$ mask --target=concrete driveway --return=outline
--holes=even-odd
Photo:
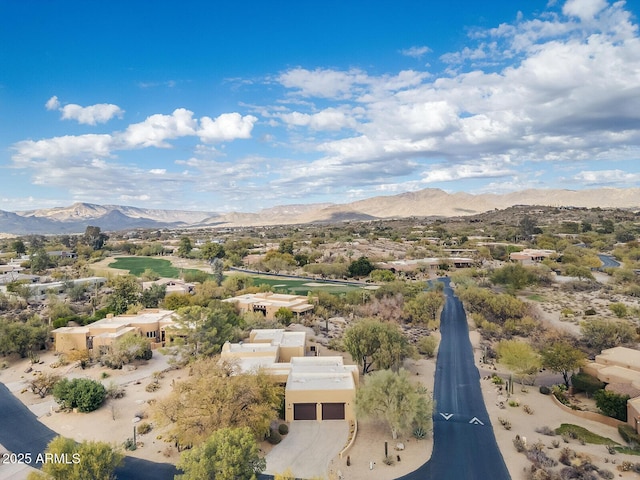
[[[284,436],[282,442],[274,447],[266,456],[267,466],[265,473],[272,474],[281,473],[289,467],[297,478],[310,478],[318,476],[324,478],[327,473],[329,463],[344,447],[348,438],[349,428],[348,422],[335,420],[318,422],[313,420],[307,421],[295,421],[291,422],[288,435]]]

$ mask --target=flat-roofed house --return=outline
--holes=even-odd
[[[286,308],[290,310],[298,316],[314,309],[314,305],[308,303],[308,299],[304,296],[266,292],[260,293],[246,294],[222,300],[235,304],[240,313],[247,312],[260,312],[264,314],[267,319],[274,320],[276,312],[281,308]]]
[[[638,432],[640,423],[640,395],[636,394],[640,391],[640,350],[624,347],[614,347],[603,351],[595,357],[595,361],[583,366],[582,371],[596,377],[601,381],[607,384],[606,389],[623,395],[627,394],[631,397],[627,402],[627,423]]]
[[[554,257],[558,254],[555,250],[543,249],[525,249],[518,252],[513,252],[508,255],[511,261],[517,262],[523,265],[532,265],[540,262],[546,258]]]
[[[134,333],[145,337],[150,340],[153,349],[163,345],[170,334],[170,330],[174,325],[173,317],[174,311],[158,309],[145,309],[134,315],[112,315],[85,326],[77,327],[62,327],[55,329],[51,332],[54,342],[55,352],[65,353],[75,350],[91,350],[102,347],[109,347],[119,338],[129,333]]]
[[[285,421],[302,420],[355,420],[355,397],[358,380],[358,368],[354,365],[344,365],[342,357],[338,356],[329,357],[295,357],[291,359],[291,368],[285,388]]]
[[[359,373],[357,365],[344,365],[341,356],[319,357],[306,347],[306,332],[291,332],[280,329],[257,329],[251,331],[248,342],[232,343],[226,342],[222,349],[221,359],[236,364],[241,372],[255,372],[260,369],[275,378],[277,382],[285,384],[285,421],[300,420],[355,420],[354,402]],[[308,352],[312,356],[305,356]]]

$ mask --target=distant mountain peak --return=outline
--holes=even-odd
[[[34,234],[83,233],[88,225],[99,226],[104,232],[138,228],[166,228],[192,226],[206,227],[211,226],[249,226],[371,220],[377,219],[436,216],[445,217],[472,215],[496,209],[503,209],[516,205],[567,206],[592,208],[601,207],[640,209],[640,188],[619,189],[609,187],[600,189],[580,190],[556,189],[531,189],[503,194],[481,194],[477,195],[461,192],[450,194],[440,189],[432,188],[386,196],[373,197],[346,204],[334,204],[328,203],[283,205],[266,208],[257,213],[234,212],[225,214],[197,211],[151,209],[128,206],[104,205],[82,202],[77,202],[69,206],[20,212],[0,212],[0,233],[21,235]]]

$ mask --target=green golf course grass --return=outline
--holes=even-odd
[[[354,290],[360,290],[361,287],[351,285],[303,279],[299,279],[282,277],[276,277],[265,275],[249,275],[253,280],[253,284],[257,286],[265,284],[270,286],[274,292],[301,295],[306,295],[311,292],[320,290],[335,294],[342,294]],[[168,278],[180,278],[182,272],[197,271],[190,269],[180,269],[172,265],[170,261],[165,259],[145,257],[121,257],[116,259],[108,265],[111,268],[127,270],[133,275],[138,276],[142,275],[145,270],[149,269],[154,271],[158,276]],[[323,286],[309,286],[308,283],[314,283],[323,284]]]

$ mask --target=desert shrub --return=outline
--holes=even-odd
[[[511,428],[511,422],[507,419],[500,417],[498,419],[500,424],[507,430],[510,430]]]
[[[628,424],[618,425],[618,431],[622,438],[629,444],[633,444],[640,445],[640,435]]]
[[[612,480],[615,478],[615,474],[612,472],[608,470],[600,469],[598,472],[598,473],[602,479],[608,480]]]
[[[556,434],[556,432],[554,430],[547,426],[544,426],[542,427],[537,428],[534,430],[538,433],[549,436],[555,436]]]
[[[422,427],[417,427],[415,428],[414,428],[412,433],[413,433],[414,438],[418,439],[422,439],[426,438],[427,434],[427,431]]]
[[[596,391],[604,388],[605,384],[597,378],[593,376],[583,372],[575,373],[571,378],[571,383],[575,389],[587,393],[587,395],[593,395]]]
[[[536,466],[541,467],[554,467],[559,463],[554,459],[547,455],[544,449],[545,448],[544,444],[537,443],[533,447],[527,451],[526,455],[529,460]]]
[[[593,395],[596,402],[596,406],[600,409],[602,413],[610,417],[627,422],[627,400],[629,400],[629,395],[622,395],[606,390],[598,390]]]
[[[106,396],[106,389],[101,383],[93,380],[80,378],[69,380],[65,378],[56,383],[53,390],[53,395],[56,401],[64,408],[76,408],[82,412],[88,412],[98,409],[103,402]]]
[[[280,424],[278,427],[278,432],[282,435],[287,435],[289,431],[289,429],[288,425],[284,424]]]
[[[152,429],[153,428],[151,424],[147,422],[141,422],[137,427],[137,432],[142,435],[149,433]]]
[[[136,445],[133,439],[134,438],[127,438],[123,444],[124,449],[130,451],[136,450]]]
[[[124,397],[125,393],[125,388],[113,382],[112,380],[106,388],[106,398],[118,399]]]
[[[148,392],[154,392],[160,389],[161,385],[160,384],[157,380],[152,380],[150,383],[145,386],[145,390]]]
[[[438,344],[438,340],[433,336],[429,335],[419,339],[416,345],[419,353],[424,355],[430,358],[434,358],[435,354]]]
[[[572,460],[577,457],[576,456],[576,452],[568,447],[566,447],[561,450],[559,458],[560,463],[564,464],[565,465],[571,465]]]
[[[533,415],[534,413],[534,411],[529,405],[525,404],[523,406],[523,411],[529,415]]]
[[[278,430],[271,429],[269,434],[266,439],[270,444],[275,445],[280,443],[282,439],[282,437]]]
[[[526,449],[526,445],[524,440],[520,435],[516,435],[516,436],[513,441],[514,446],[519,453],[523,453]]]

